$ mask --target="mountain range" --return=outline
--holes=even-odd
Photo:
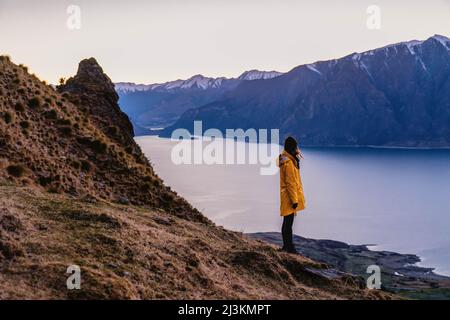
[[[274,78],[282,74],[280,72],[272,71],[265,71],[251,70],[245,72],[237,78],[228,78],[222,77],[216,78],[206,77],[202,75],[196,75],[186,80],[177,80],[164,83],[150,84],[146,85],[140,84],[121,82],[115,84],[115,87],[120,97],[120,104],[123,111],[127,113],[130,117],[137,133],[145,132],[144,127],[164,127],[173,124],[180,116],[186,110],[206,104],[219,99],[224,93],[236,88],[239,83],[246,81]]]
[[[170,136],[172,131],[177,128],[186,128],[192,132],[194,120],[203,121],[203,129],[216,128],[223,131],[227,128],[279,128],[282,136],[295,135],[304,146],[369,146],[434,147],[450,147],[450,39],[441,35],[435,35],[423,41],[411,41],[394,44],[361,53],[353,53],[339,59],[318,62],[299,66],[286,73],[270,79],[239,82],[233,89],[224,93],[216,100],[185,111],[177,121],[162,132],[162,136]]]

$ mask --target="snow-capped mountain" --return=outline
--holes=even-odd
[[[439,46],[450,51],[450,39],[441,35],[435,35],[424,41],[414,40],[392,44],[371,50],[359,53],[356,52],[342,58],[331,60],[324,62],[319,62],[303,65],[296,68],[305,68],[319,75],[323,74],[318,68],[323,69],[335,66],[339,62],[344,59],[351,59],[351,60],[355,66],[365,71],[371,77],[369,66],[375,55],[377,57],[383,56],[387,58],[397,55],[405,54],[407,55],[414,56],[417,63],[426,71],[427,71],[425,64],[422,60],[421,56],[423,55],[423,46],[424,42],[433,40],[439,44]],[[383,66],[387,67],[387,62],[385,62]]]
[[[115,83],[115,87],[116,91],[125,92],[129,92],[142,91],[151,90],[152,86],[153,85],[139,84],[138,84],[130,82],[117,82],[119,83]]]
[[[266,80],[267,79],[271,79],[279,76],[283,74],[281,72],[273,71],[263,71],[255,70],[251,70],[245,72],[237,78],[243,80],[257,80],[262,79]]]
[[[371,76],[370,71],[367,63],[370,62],[371,57],[377,54],[383,54],[387,57],[395,54],[399,54],[399,51],[405,51],[408,55],[414,56],[419,65],[425,70],[423,71],[428,71],[426,65],[422,59],[423,51],[423,45],[425,41],[413,40],[412,41],[402,42],[386,46],[376,49],[368,51],[361,53],[355,53],[350,56],[357,67],[358,66],[366,71]],[[450,51],[450,39],[444,36],[440,35],[435,35],[427,39],[436,41],[444,47],[448,51]]]
[[[164,83],[148,84],[138,84],[127,82],[120,82],[115,84],[115,88],[120,98],[120,103],[122,110],[130,116],[137,132],[140,127],[155,127],[166,126],[174,123],[184,111],[209,103],[218,99],[244,82],[251,82],[255,80],[268,80],[283,74],[275,71],[267,71],[251,70],[245,72],[236,78],[230,78],[220,77],[218,78],[206,77],[202,75],[195,75],[185,80],[177,80]]]
[[[270,79],[278,76],[282,74],[281,72],[273,71],[267,71],[251,70],[245,72],[237,78],[230,78],[222,77],[216,78],[208,77],[198,74],[186,80],[177,80],[164,83],[148,84],[137,84],[129,82],[119,82],[115,84],[116,90],[120,93],[125,93],[139,91],[152,91],[150,90],[167,91],[181,89],[199,89],[203,90],[212,89],[217,89],[232,82],[247,81],[263,79]]]
[[[244,81],[234,89],[226,93],[226,97],[197,108],[187,110],[174,125],[165,129],[163,135],[169,136],[174,129],[181,128],[192,130],[193,120],[202,120],[203,129],[214,128],[222,130],[229,128],[275,128],[280,129],[282,135],[292,134],[299,138],[303,145],[325,146],[346,145],[365,145],[419,147],[450,147],[450,39],[441,35],[435,35],[423,41],[416,40],[398,43],[360,53],[353,53],[341,58],[299,66],[280,76],[260,83],[256,81]]]

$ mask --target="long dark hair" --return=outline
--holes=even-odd
[[[296,167],[299,167],[299,161],[300,161],[299,157],[302,158],[302,157],[301,153],[297,153],[298,148],[298,144],[296,140],[291,136],[290,136],[286,138],[284,144],[284,150],[288,153],[295,159],[296,163],[295,162]]]

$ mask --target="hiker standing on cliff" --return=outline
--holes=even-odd
[[[300,174],[299,164],[301,159],[303,158],[296,140],[292,137],[289,137],[285,140],[283,152],[278,156],[278,165],[280,169],[280,215],[283,216],[282,234],[283,238],[283,246],[281,250],[290,253],[297,253],[292,238],[293,233],[292,230],[294,219],[298,211],[305,209],[305,201]]]

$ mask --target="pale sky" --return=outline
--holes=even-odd
[[[245,71],[251,69],[287,71],[298,65],[316,61],[338,58],[356,51],[363,51],[397,42],[416,39],[421,40],[438,33],[450,37],[450,0],[346,0],[337,1],[327,0],[306,1],[296,0],[132,0],[125,1],[108,0],[0,0],[0,53],[10,55],[15,63],[24,63],[42,79],[55,84],[61,76],[67,77],[74,74],[81,59],[94,56],[114,82],[125,81],[140,83],[151,83],[188,78],[193,75],[236,77]],[[77,5],[81,10],[81,30],[69,30],[66,23],[69,17],[66,11],[69,5]],[[381,11],[380,29],[370,30],[366,23],[369,15],[366,11],[370,5],[378,5]]]

